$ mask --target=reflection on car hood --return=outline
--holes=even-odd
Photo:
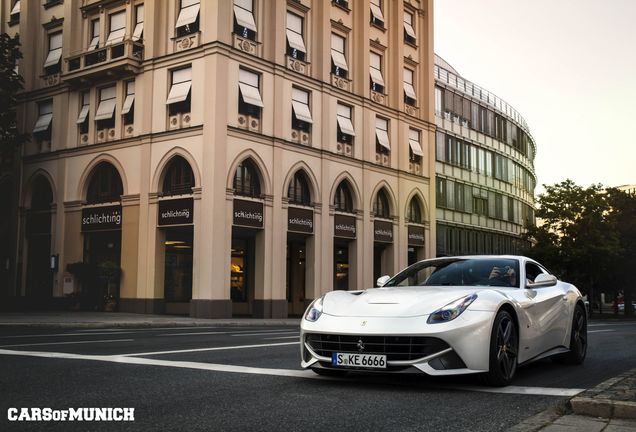
[[[415,287],[398,287],[376,288],[363,291],[350,292],[346,291],[334,291],[327,294],[323,301],[323,313],[336,316],[383,317],[398,317],[419,316],[429,314],[455,300],[478,291],[478,287],[430,286],[417,286]]]

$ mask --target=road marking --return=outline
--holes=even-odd
[[[320,376],[308,370],[303,370],[264,368],[219,364],[196,362],[163,360],[138,357],[130,357],[130,355],[87,355],[66,353],[27,351],[17,351],[0,349],[0,355],[7,355],[80,360],[97,361],[126,364],[157,366],[204,370],[211,371],[274,376],[293,377],[309,379],[332,380],[339,380],[339,378]],[[562,397],[571,396],[581,393],[584,389],[551,388],[537,387],[511,386],[500,388],[469,386],[435,386],[435,388],[441,388],[449,390],[471,391],[493,393],[552,396],[558,396]]]
[[[244,336],[256,336],[270,334],[288,334],[291,332],[299,332],[296,330],[291,330],[281,331],[274,333],[270,330],[257,331],[251,330],[244,331],[230,331],[208,332],[197,332],[177,333],[173,333],[154,335],[159,337],[180,336],[204,335],[209,334],[218,334],[216,335],[225,334],[230,334],[234,336],[242,335],[244,333],[249,333]]]
[[[289,339],[298,339],[299,337],[299,335],[295,335],[293,336],[275,337],[263,338],[263,340],[272,340]]]
[[[587,334],[588,333],[592,333],[609,332],[614,332],[617,330],[613,329],[602,329],[600,330],[588,330]]]
[[[0,336],[0,339],[5,339],[23,338],[46,337],[51,337],[82,336],[105,335],[113,335],[113,332],[103,332],[99,333],[93,333],[89,334],[81,333],[72,333],[50,334],[26,335],[20,335]],[[136,333],[131,331],[126,331],[122,332],[115,333],[118,334],[123,334]]]
[[[154,336],[160,337],[181,336],[202,335],[210,335],[214,334],[215,335],[224,334],[228,334],[228,332],[192,332],[188,333],[178,333],[162,334],[156,335]]]
[[[98,343],[102,343],[123,342],[127,342],[134,341],[134,339],[113,339],[111,340],[93,340],[81,341],[59,342],[38,343],[26,344],[0,345],[0,348],[12,347],[27,346],[54,345],[64,345],[75,344]]]
[[[613,326],[632,326],[636,325],[636,321],[634,322],[622,322],[602,323],[590,323],[589,322],[588,327],[592,327]]]
[[[260,344],[233,346],[212,347],[208,348],[201,348],[180,350],[162,351],[152,352],[136,353],[124,354],[121,356],[143,356],[156,355],[173,354],[195,352],[217,351],[239,349],[260,348],[281,346],[297,344],[300,342],[282,342],[280,343]]]
[[[300,334],[296,331],[287,331],[283,332],[279,332],[259,333],[237,334],[233,334],[231,335],[235,337],[254,336],[275,335],[285,335],[294,334],[298,335]]]

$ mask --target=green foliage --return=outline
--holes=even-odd
[[[13,151],[27,139],[27,135],[19,133],[16,123],[16,115],[17,95],[23,88],[23,79],[15,70],[16,61],[22,57],[20,50],[20,44],[17,36],[12,38],[4,32],[0,36],[0,101],[2,101],[0,108],[0,151],[3,152]]]

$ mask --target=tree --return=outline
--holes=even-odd
[[[16,70],[16,63],[18,59],[22,58],[18,36],[12,37],[3,32],[0,36],[0,100],[2,103],[0,106],[0,152],[5,153],[15,151],[18,146],[24,142],[27,138],[27,134],[20,134],[17,128],[16,118],[17,95],[23,88],[23,80]]]

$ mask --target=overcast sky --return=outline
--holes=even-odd
[[[496,94],[516,108],[526,120],[537,145],[535,167],[538,178],[538,193],[543,190],[541,184],[552,184],[569,178],[584,186],[596,183],[611,186],[636,183],[636,0],[434,0],[435,50],[467,79]]]

